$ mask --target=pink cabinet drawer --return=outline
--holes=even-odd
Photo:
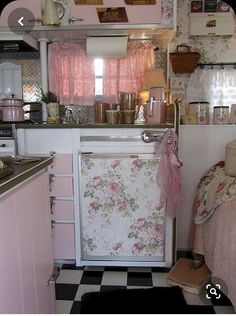
[[[73,170],[72,165],[72,154],[64,153],[60,154],[55,154],[52,165],[49,168],[49,173],[68,174],[72,174]]]
[[[50,179],[50,195],[53,196],[69,197],[73,197],[73,180],[72,176],[56,176],[52,174],[49,175]]]
[[[54,220],[63,221],[67,220],[69,221],[73,221],[74,219],[74,201],[62,200],[53,199],[52,210],[52,219]]]
[[[56,223],[54,224],[53,225],[53,255],[54,259],[65,259],[63,260],[71,259],[75,259],[75,237],[74,224],[62,223]]]

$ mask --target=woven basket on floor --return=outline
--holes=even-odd
[[[192,73],[196,68],[200,59],[201,55],[197,52],[190,52],[190,47],[186,45],[180,45],[178,46],[177,47],[177,51],[175,52],[170,53],[170,58],[172,66],[173,71],[176,73]],[[188,51],[184,52],[180,52],[178,48],[183,47]]]

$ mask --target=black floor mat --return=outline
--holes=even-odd
[[[130,289],[116,290],[101,292],[95,292],[87,293],[82,296],[80,311],[81,314],[206,314],[215,313],[213,307],[209,306],[199,306],[187,305],[180,287],[176,286],[177,287],[157,287],[149,289]]]

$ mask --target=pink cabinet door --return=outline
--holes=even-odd
[[[1,255],[0,266],[0,313],[28,313],[32,314],[47,313],[45,314],[54,313],[55,295],[55,289],[47,283],[51,275],[53,269],[52,246],[52,238],[49,199],[49,192],[48,173],[45,171],[34,177],[29,181],[10,192],[5,197],[0,199],[0,251]]]
[[[72,166],[72,154],[68,153],[57,153],[59,154],[55,154],[53,161],[53,162],[49,168],[49,173],[58,174],[71,174],[73,173]]]
[[[75,260],[75,235],[74,224],[66,223],[55,223],[53,226],[53,247],[54,259],[71,259]]]
[[[64,221],[73,221],[74,219],[74,201],[70,200],[61,200],[53,199],[52,210],[52,218],[53,220]]]
[[[72,176],[59,176],[51,174],[50,175],[50,195],[52,196],[69,197],[73,197],[73,180]]]
[[[13,1],[7,5],[5,7],[2,12],[0,19],[0,26],[8,26],[8,18],[11,13],[16,9],[23,8],[25,8],[29,10],[33,13],[35,19],[40,19],[41,17],[41,0],[29,0],[31,1],[23,0],[16,0],[18,1]],[[15,25],[18,26],[20,25]]]
[[[17,205],[16,217],[18,234],[19,252],[22,280],[22,293],[24,304],[24,313],[28,313],[32,314],[37,313],[37,295],[35,286],[35,282],[34,249],[32,234],[31,211],[31,206],[29,202],[25,197],[29,196],[29,185],[27,185],[22,188],[14,193],[14,198]]]
[[[21,284],[22,280],[20,270],[20,262],[18,245],[17,234],[17,228],[15,212],[16,207],[14,197],[6,197],[5,199],[0,200],[0,252],[1,256],[0,265],[0,313],[3,314],[11,313],[9,314],[23,313],[23,303],[21,295]]]
[[[47,285],[53,269],[52,241],[51,224],[51,218],[49,202],[49,193],[48,174],[45,173],[38,177],[37,181],[32,181],[29,187],[29,192],[31,208],[32,227],[34,228],[32,232],[33,248],[33,252],[35,260],[35,277],[38,309],[38,313],[54,313],[54,297],[53,288]]]

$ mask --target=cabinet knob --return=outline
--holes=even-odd
[[[164,135],[165,131],[156,131],[146,130],[142,132],[142,138],[145,143],[147,143],[161,141]]]

